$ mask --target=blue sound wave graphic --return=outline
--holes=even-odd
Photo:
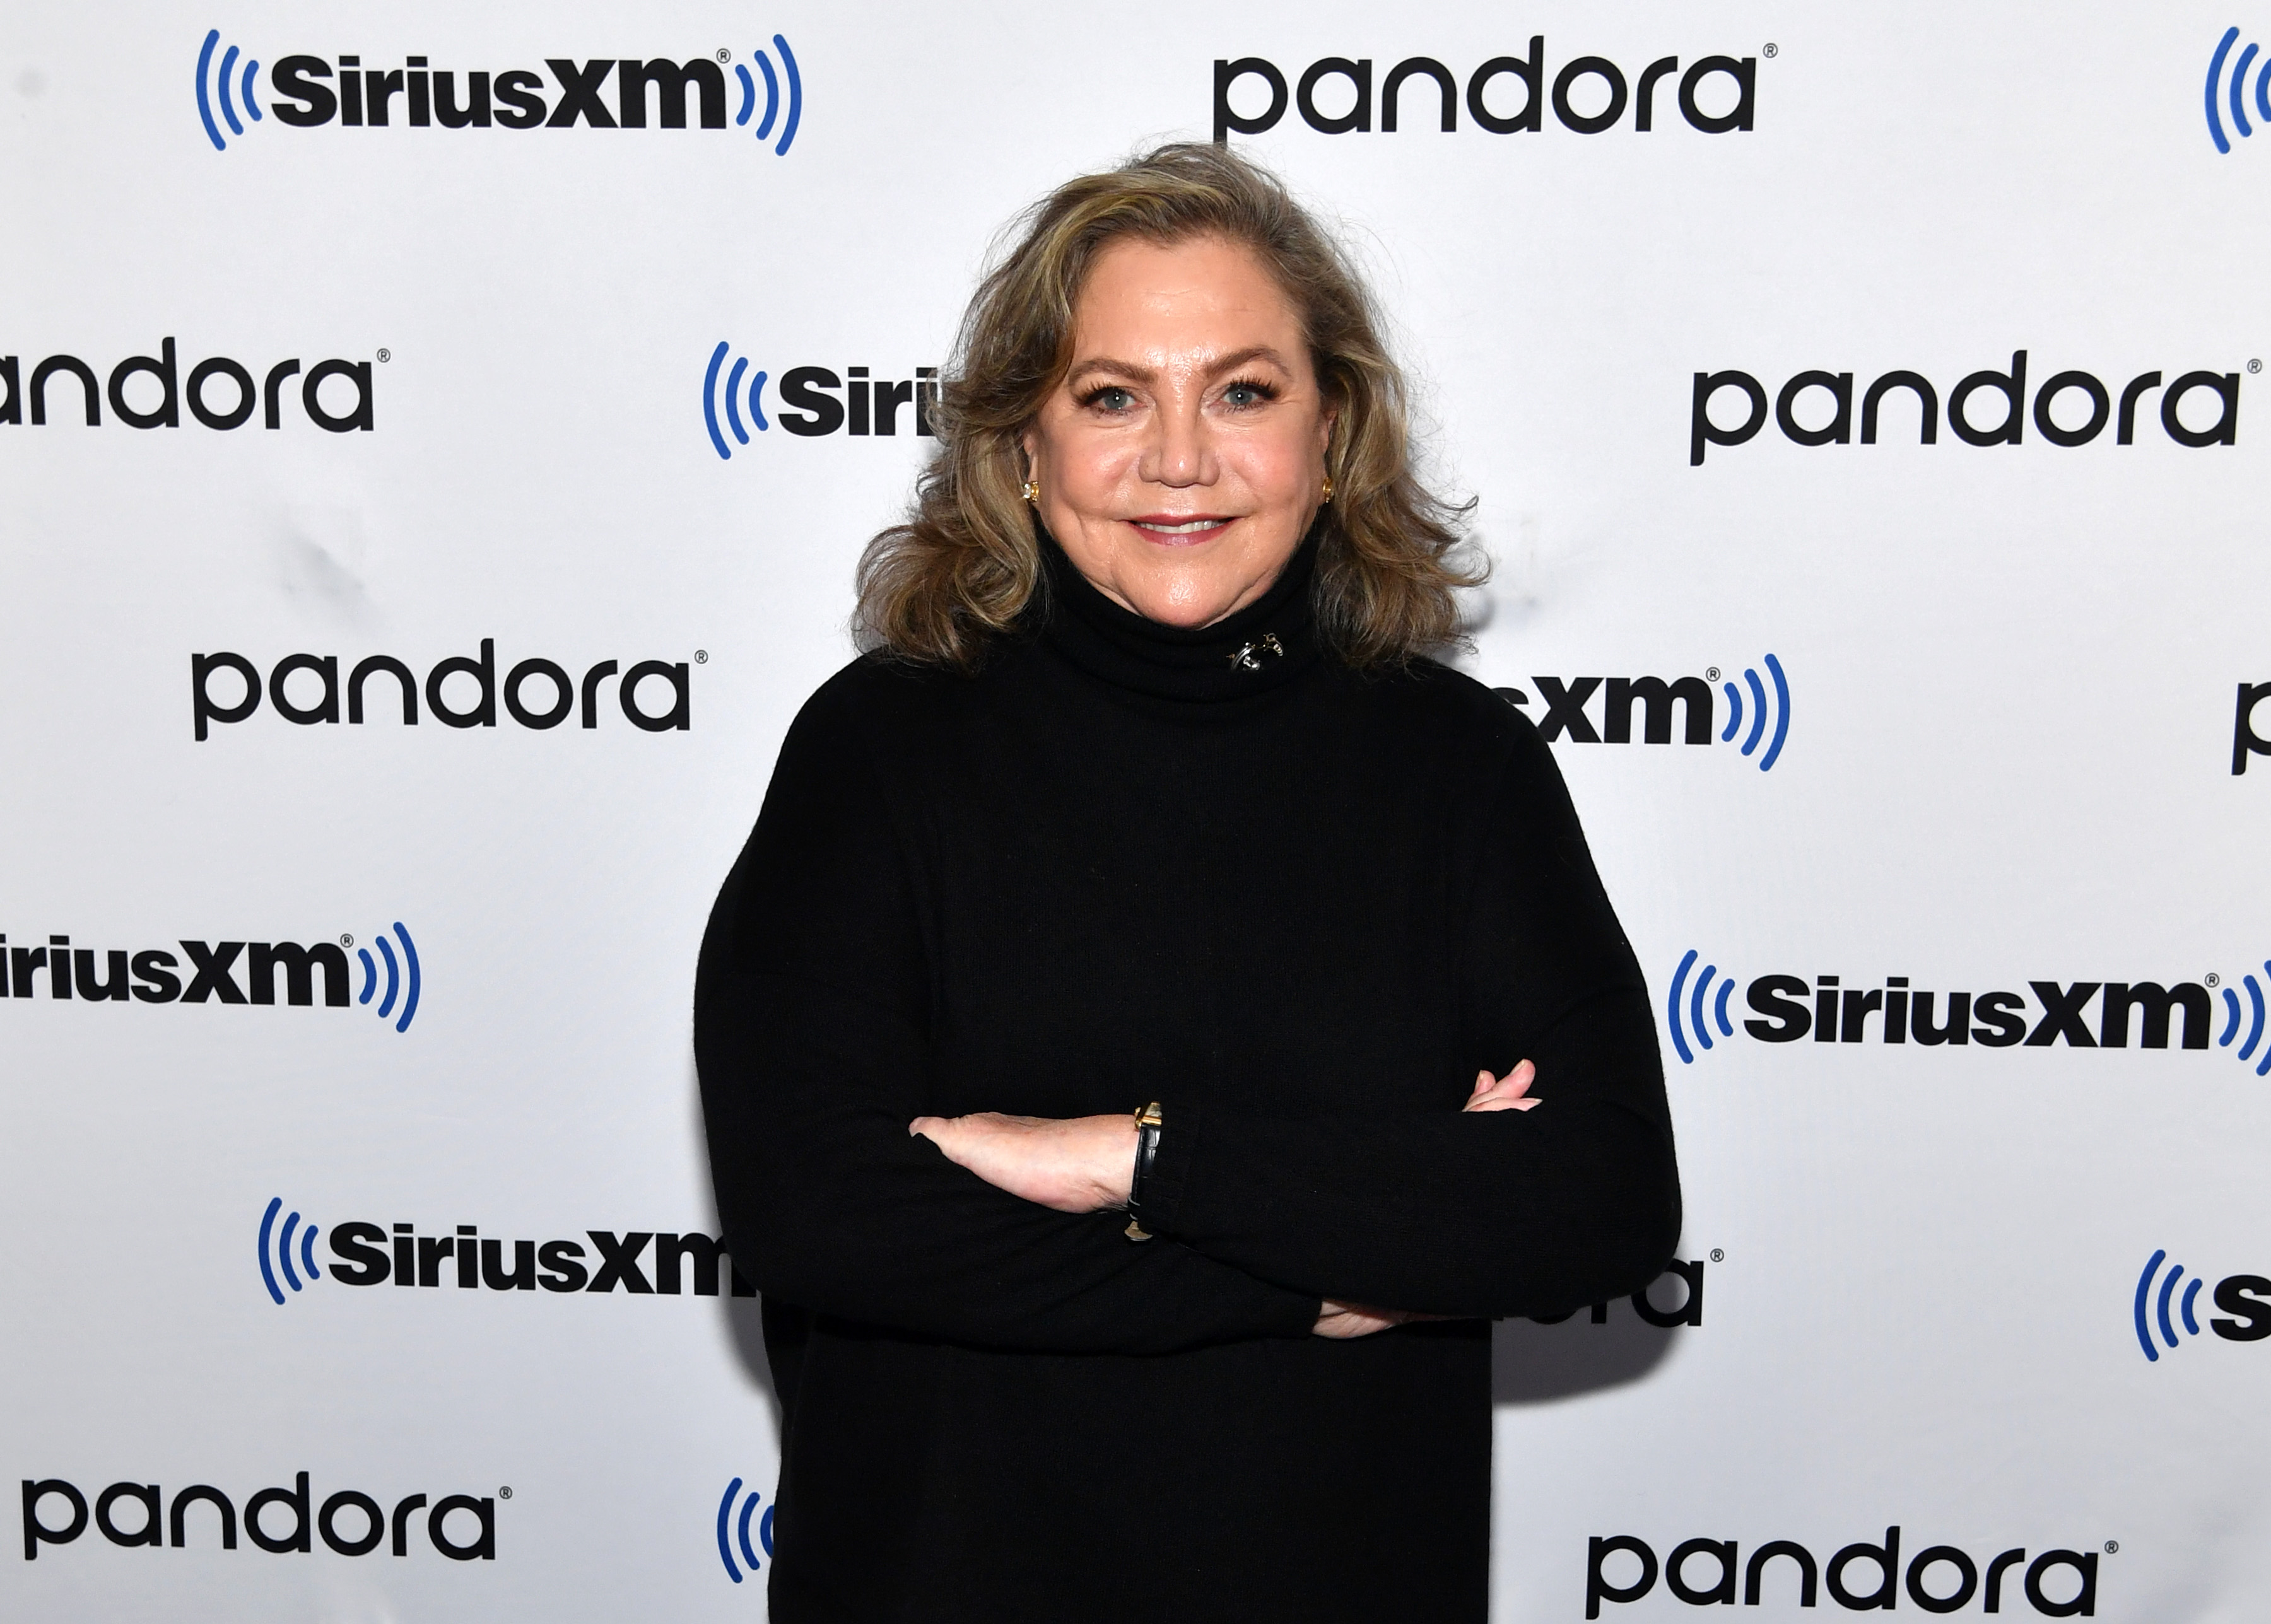
[[[779,139],[774,149],[777,155],[785,156],[796,136],[801,115],[801,82],[797,63],[784,37],[777,33],[771,41],[780,56],[787,83],[787,112]],[[761,46],[751,54],[763,78],[765,91],[765,109],[754,134],[760,142],[770,137],[781,109],[781,88],[771,62]],[[748,124],[756,105],[755,82],[747,66],[736,64],[735,72],[742,89],[742,100],[734,121],[737,127]]]
[[[1771,706],[1756,669],[1746,669],[1743,675],[1751,698],[1751,727],[1740,748],[1746,758],[1756,751],[1771,718],[1773,736],[1758,764],[1761,772],[1771,770],[1784,746],[1790,723],[1790,693],[1785,673],[1778,658],[1769,652],[1762,657],[1774,687],[1774,701]],[[1745,711],[1742,692],[1731,680],[1722,684],[1728,703],[1728,720],[1720,736],[1722,743],[1731,740],[1742,726]]]
[[[376,1012],[383,1020],[393,1014],[399,994],[402,1006],[396,1026],[397,1033],[406,1033],[415,1015],[420,999],[421,981],[419,957],[413,940],[406,927],[398,920],[391,927],[402,947],[402,959],[398,962],[392,944],[383,931],[373,938],[384,966],[385,990]],[[357,1002],[369,1005],[377,987],[378,971],[369,948],[356,950],[364,972],[364,982]]]
[[[740,409],[741,382],[750,365],[746,358],[736,358],[721,389],[718,378],[731,345],[721,339],[709,360],[703,387],[703,409],[709,438],[720,458],[729,460],[732,453],[719,427],[719,408],[722,400],[727,424],[737,443],[749,444],[749,436],[742,424]],[[770,425],[762,408],[762,394],[769,374],[761,368],[751,373],[747,397],[749,417],[759,432],[768,431]]]
[[[1690,973],[1701,954],[1692,948],[1683,956],[1672,980],[1667,1001],[1668,1025],[1674,1049],[1683,1064],[1694,1064],[1695,1056],[1687,1038],[1691,1031],[1696,1043],[1707,1051],[1715,1046],[1710,1022],[1706,1020],[1707,998],[1721,1036],[1731,1038],[1735,1032],[1727,1011],[1728,999],[1736,984],[1731,976],[1718,983],[1715,998],[1710,992],[1718,967],[1708,963],[1694,982],[1691,993],[1686,987]]]
[[[744,1582],[744,1572],[734,1561],[733,1545],[729,1543],[729,1525],[749,1574],[756,1573],[762,1564],[750,1539],[751,1519],[763,1496],[753,1490],[741,1504],[737,1520],[733,1516],[736,1497],[741,1491],[744,1480],[737,1476],[730,1481],[719,1504],[716,1523],[716,1539],[720,1558],[728,1575],[736,1584]],[[767,1509],[759,1523],[757,1538],[766,1557],[773,1555],[774,1507]]]
[[[2266,1033],[2266,985],[2252,971],[2242,977],[2247,992],[2250,1023],[2247,1035],[2237,1049],[2237,1057],[2244,1063],[2252,1058]],[[2228,984],[2222,990],[2228,1017],[2226,1027],[2218,1038],[2218,1047],[2230,1048],[2238,1032],[2242,1016],[2241,1002],[2235,990]],[[2256,1064],[2256,1076],[2271,1075],[2271,1043],[2264,1043],[2260,1060]],[[2271,960],[2265,961],[2266,977],[2271,977]]]
[[[252,93],[260,63],[246,58],[240,80],[232,80],[241,53],[236,46],[228,47],[216,70],[212,70],[212,56],[220,37],[218,28],[207,33],[197,57],[196,70],[196,94],[198,111],[205,130],[216,151],[226,151],[227,143],[213,118],[213,103],[217,98],[221,115],[231,134],[241,137],[246,132],[235,104],[241,100],[245,114],[256,122],[264,117]],[[232,96],[232,82],[237,86]]]
[[[2212,54],[2204,90],[2205,115],[2210,135],[2218,152],[2228,154],[2231,149],[2221,116],[2221,107],[2228,106],[2233,129],[2244,139],[2254,133],[2246,112],[2246,85],[2248,70],[2261,49],[2254,42],[2247,45],[2233,66],[2227,85],[2224,80],[2224,67],[2232,46],[2237,41],[2241,30],[2234,26],[2226,31]],[[2252,90],[2257,114],[2267,124],[2271,124],[2271,58],[2267,58]]]
[[[2158,1330],[2169,1350],[2180,1346],[2170,1312],[2177,1284],[2185,1272],[2182,1265],[2175,1266],[2163,1279],[2156,1300],[2152,1288],[2155,1276],[2166,1257],[2165,1250],[2156,1250],[2139,1279],[2133,1307],[2133,1329],[2147,1360],[2156,1362],[2162,1356],[2152,1338],[2153,1320],[2148,1320],[2148,1304],[2155,1308]],[[2179,1316],[2186,1335],[2198,1336],[2201,1331],[2194,1313],[2194,1301],[2204,1282],[2196,1276],[2185,1289],[2179,1303]]]
[[[279,1271],[293,1294],[303,1290],[302,1272],[310,1284],[323,1273],[313,1257],[313,1246],[319,1227],[311,1222],[298,1231],[300,1270],[294,1269],[294,1233],[301,1222],[301,1215],[296,1210],[287,1215],[279,1233],[276,1229],[276,1218],[283,1205],[280,1196],[271,1199],[260,1220],[257,1241],[260,1272],[267,1291],[275,1304],[282,1306],[287,1299],[277,1279]]]

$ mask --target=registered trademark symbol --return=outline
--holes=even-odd
[[[732,53],[728,48],[720,48],[715,53],[716,58],[721,64],[732,61]]]
[[[498,1491],[499,1498],[509,1500],[513,1497],[513,1489],[509,1486],[501,1486]]]
[[[1708,680],[1714,681],[1719,680],[1721,674],[1720,669],[1715,666],[1709,666],[1705,674]]]
[[[697,649],[695,653],[695,659],[696,664],[706,664],[709,656],[705,649]]]
[[[1724,1262],[1724,1253],[1722,1249],[1713,1248],[1709,1254],[1710,1262],[1717,1263]]]
[[[1762,53],[1767,58],[1771,59],[1778,56],[1778,46],[1773,42],[1767,42],[1762,48]]]
[[[2251,358],[2246,364],[2246,370],[2252,374],[2260,374],[2262,368],[2262,363],[2260,358]]]
[[[376,359],[383,363],[391,361],[391,350],[382,346],[376,352]]]
[[[339,943],[342,947],[352,947],[354,944],[354,938],[351,933],[342,933],[339,938]]]
[[[2220,976],[2215,973],[2210,972],[2204,978],[2205,984],[2209,988],[2213,989],[2220,985]]]
[[[2106,1554],[2118,1554],[2120,1548],[2118,1541],[2110,1539],[2104,1542],[2103,1548]]]

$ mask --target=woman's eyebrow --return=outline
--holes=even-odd
[[[1156,380],[1157,370],[1134,362],[1109,357],[1093,357],[1076,363],[1066,374],[1069,378],[1100,373],[1126,378],[1132,382],[1147,384]],[[1224,355],[1209,365],[1210,374],[1217,375],[1238,369],[1256,361],[1266,362],[1283,370],[1290,371],[1282,355],[1270,345],[1254,345]]]
[[[1149,383],[1157,377],[1154,370],[1132,362],[1107,357],[1096,357],[1082,360],[1070,368],[1067,374],[1068,378],[1099,373],[1123,377],[1138,383]]]
[[[1254,345],[1225,355],[1215,363],[1211,370],[1217,374],[1243,367],[1253,362],[1263,361],[1283,371],[1292,370],[1282,355],[1272,347],[1266,345]]]

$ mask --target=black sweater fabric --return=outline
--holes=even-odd
[[[1680,1198],[1648,995],[1549,753],[1523,717],[1472,680],[1431,663],[1388,677],[1354,673],[1322,649],[1311,612],[1314,542],[1257,603],[1203,631],[1166,628],[1121,609],[1088,585],[1047,538],[1046,601],[974,678],[863,656],[813,696],[786,738],[760,818],[711,918],[696,992],[696,1046],[716,1194],[733,1259],[763,1295],[767,1346],[786,1424],[769,1600],[776,1622],[1483,1620],[1489,1590],[1490,1317],[1554,1314],[1646,1286],[1677,1244]],[[1128,1110],[1158,1099],[1166,1123],[1142,1212],[1152,1242],[1128,1240],[1125,1214],[1063,1215],[999,1191],[907,1131],[912,1116],[994,1110],[1058,1118]],[[1311,1334],[1325,1297],[1454,1316],[1344,1342]],[[1536,1062],[1536,1110],[1461,1114],[1476,1073]]]

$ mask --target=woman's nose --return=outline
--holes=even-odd
[[[1178,488],[1212,483],[1214,460],[1207,437],[1204,420],[1196,403],[1171,402],[1155,419],[1155,432],[1141,473],[1150,482]]]

